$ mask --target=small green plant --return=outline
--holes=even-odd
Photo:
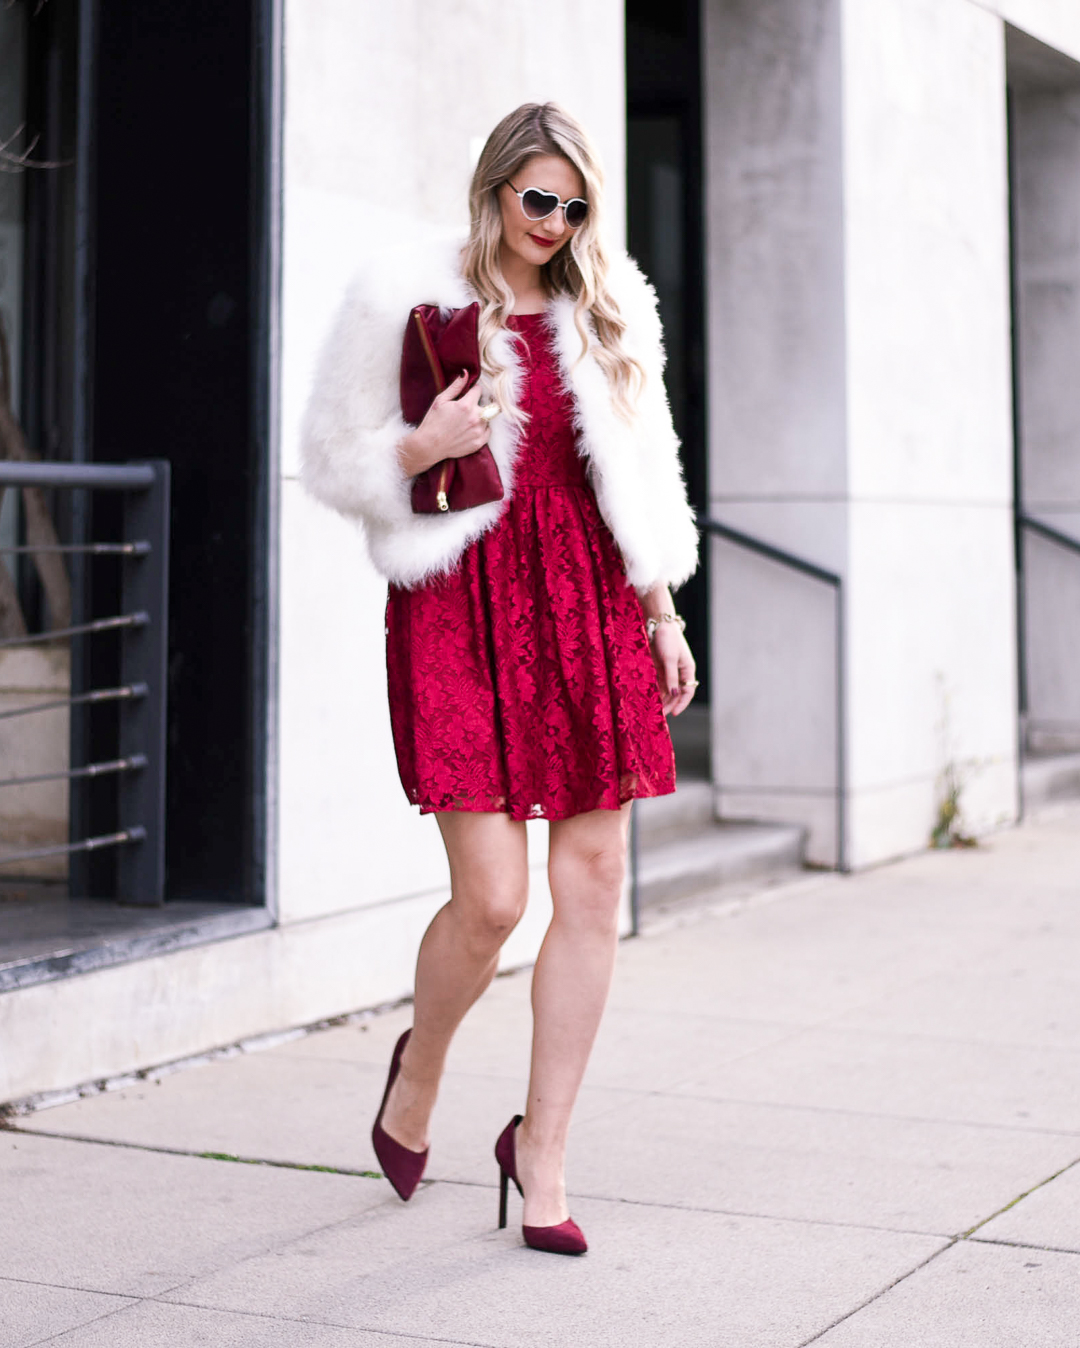
[[[937,818],[931,834],[931,846],[935,848],[973,847],[978,845],[976,838],[963,832],[961,820],[961,796],[963,781],[957,765],[951,761],[946,764],[939,778],[939,800]]]
[[[967,780],[956,758],[951,729],[950,696],[942,674],[938,673],[937,678],[941,700],[941,712],[938,729],[942,767],[938,779],[938,798],[937,815],[930,837],[930,845],[934,848],[974,847],[978,845],[977,839],[963,830],[961,795]],[[970,762],[965,766],[972,768],[978,767],[978,763]]]

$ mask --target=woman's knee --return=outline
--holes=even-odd
[[[617,844],[563,850],[552,856],[549,868],[549,879],[557,915],[587,926],[606,928],[616,925],[626,874],[626,854],[624,846]]]
[[[450,862],[452,895],[451,909],[463,938],[474,951],[487,954],[496,952],[518,923],[525,909],[528,892],[527,842],[524,824],[499,814],[475,814],[451,812],[437,815]]]
[[[520,921],[526,907],[527,893],[525,886],[518,884],[492,884],[466,894],[456,894],[452,902],[459,923],[469,944],[475,948],[493,951],[499,949]]]

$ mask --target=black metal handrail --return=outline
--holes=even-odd
[[[0,649],[52,642],[72,636],[96,633],[124,628],[143,626],[149,623],[151,617],[145,611],[135,613],[119,615],[58,629],[52,629],[43,633],[28,635],[0,640]]]
[[[22,861],[91,852],[107,847],[114,846],[125,843],[141,843],[146,841],[147,832],[141,825],[109,834],[87,838],[73,843],[30,849],[20,853],[18,859]]]
[[[110,701],[119,707],[119,755],[106,761],[77,763],[79,736],[72,730],[72,766],[63,770],[0,780],[0,788],[64,779],[74,783],[112,776],[117,782],[118,825],[112,832],[85,837],[71,836],[67,843],[10,852],[0,856],[2,867],[60,854],[75,856],[126,843],[118,854],[117,897],[128,903],[159,904],[164,896],[165,731],[170,469],[165,460],[124,465],[35,463],[0,461],[0,487],[106,491],[124,493],[124,539],[117,542],[94,542],[1,548],[0,553],[24,555],[48,551],[81,557],[116,556],[120,564],[121,614],[95,619],[86,614],[66,628],[0,641],[0,649],[113,633],[120,642],[120,687],[72,689],[71,695],[3,710],[0,720],[68,707],[78,714],[85,708]]]
[[[18,787],[52,781],[64,780],[68,781],[140,769],[147,765],[146,755],[136,754],[129,758],[92,763],[84,766],[60,771],[0,779],[0,788],[9,787]]]
[[[18,487],[35,486],[51,489],[79,489],[124,491],[145,490],[154,487],[163,466],[163,461],[149,461],[127,465],[98,464],[23,462],[0,460],[0,485]]]
[[[1080,555],[1080,540],[1064,533],[1050,526],[1035,518],[1019,512],[1016,517],[1016,523],[1019,528],[1036,534],[1044,539],[1076,554]]]
[[[5,546],[0,547],[0,555],[61,554],[91,556],[120,556],[141,555],[150,551],[150,545],[148,541],[143,540],[129,543],[110,543],[31,545]]]
[[[840,574],[822,567],[788,551],[707,516],[700,516],[696,522],[702,531],[828,586],[834,591],[836,611],[836,673],[835,696],[836,730],[836,784],[834,791],[836,806],[836,869],[843,873],[849,869],[847,859],[847,787],[846,734],[847,660],[845,626],[844,581]]]
[[[140,683],[111,689],[98,689],[66,698],[52,700],[0,711],[0,720],[43,712],[61,708],[68,708],[146,696],[149,690],[146,684]]]

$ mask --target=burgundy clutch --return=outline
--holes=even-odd
[[[400,377],[400,396],[404,421],[418,426],[436,396],[464,371],[469,376],[463,393],[474,386],[480,374],[478,334],[479,304],[475,302],[464,308],[451,311],[447,316],[436,305],[420,305],[411,310],[403,344]],[[485,446],[465,457],[446,459],[413,478],[411,501],[413,513],[437,513],[462,510],[503,499],[503,488],[496,463],[489,448]]]

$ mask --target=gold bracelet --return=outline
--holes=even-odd
[[[684,632],[686,627],[685,619],[679,615],[672,613],[662,613],[646,620],[646,627],[647,639],[651,642],[660,623],[670,622],[678,624],[680,631]]]

